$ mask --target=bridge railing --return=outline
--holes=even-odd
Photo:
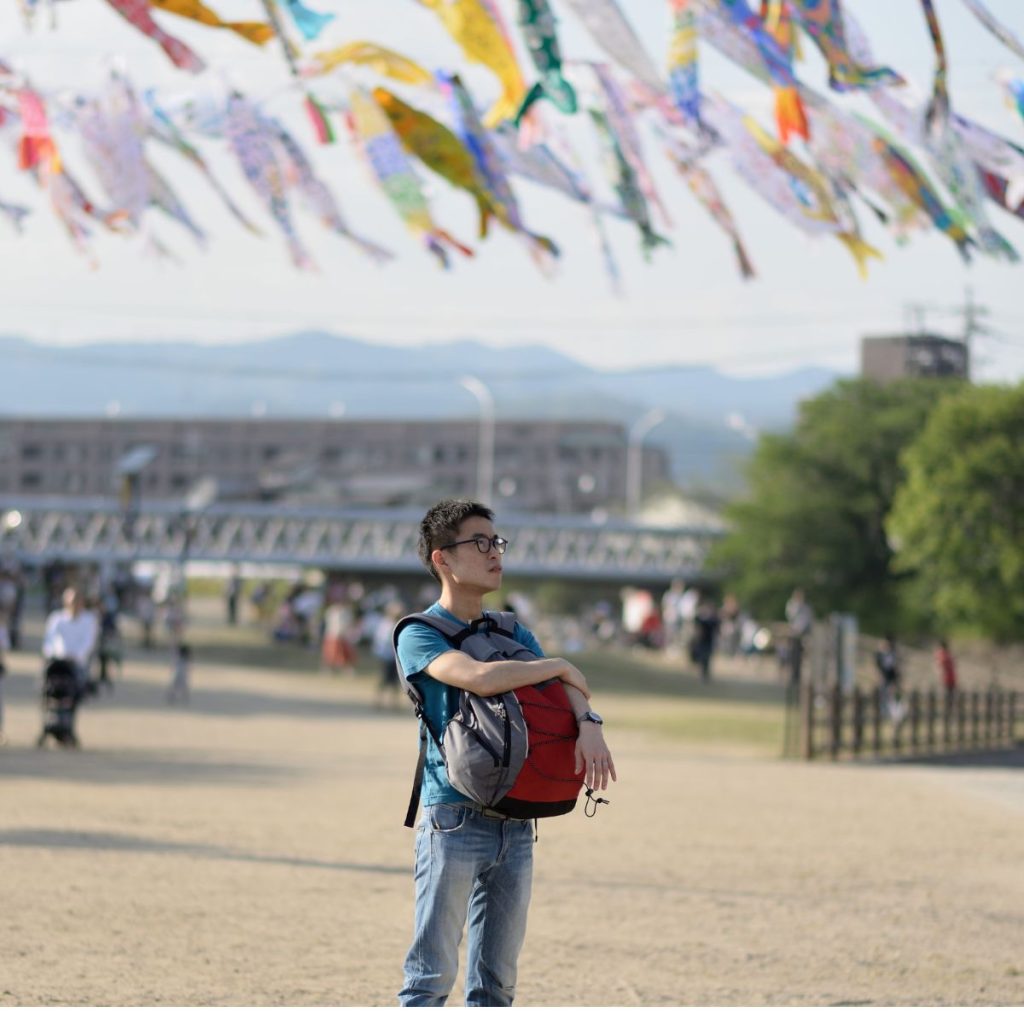
[[[59,558],[66,561],[202,561],[283,564],[373,572],[419,571],[417,549],[420,509],[323,509],[254,505],[212,505],[195,512],[175,503],[152,503],[127,512],[115,502],[65,499],[21,499],[8,496],[0,500],[8,525],[16,511],[17,527],[8,527],[0,544],[26,562],[39,563]],[[721,532],[704,526],[672,528],[642,526],[615,520],[601,523],[579,518],[502,516],[501,526],[512,542],[507,560],[517,574],[658,584],[678,577],[688,580],[702,575],[708,549]]]

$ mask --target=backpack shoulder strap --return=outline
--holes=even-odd
[[[424,713],[423,697],[418,687],[407,679],[398,654],[398,641],[403,630],[415,623],[426,625],[436,630],[452,642],[457,649],[471,631],[443,617],[420,613],[404,617],[396,625],[392,637],[398,673],[406,693],[413,703],[416,715],[420,722],[418,756],[410,798],[404,823],[405,827],[413,828],[418,810],[427,749],[427,734],[433,738],[439,749],[443,749],[440,737]]]
[[[491,631],[496,632],[511,638],[513,637],[517,620],[515,612],[511,611],[501,611],[499,612],[489,612],[485,613],[485,617],[492,623],[491,627]]]

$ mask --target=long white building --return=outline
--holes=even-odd
[[[445,495],[477,495],[481,430],[476,420],[414,421],[267,418],[178,420],[154,419],[0,418],[0,495],[114,497],[122,491],[126,469],[134,474],[137,500],[182,499],[200,484],[213,489],[217,501],[270,501],[351,507],[424,506]],[[495,504],[507,512],[573,514],[620,510],[626,504],[628,436],[622,424],[599,421],[500,420],[496,423],[493,450],[493,492]],[[669,477],[668,457],[662,448],[646,445],[639,453],[643,491]]]

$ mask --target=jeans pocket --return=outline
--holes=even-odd
[[[457,831],[464,825],[467,809],[465,805],[449,804],[437,804],[429,808],[429,821],[431,831],[435,833],[452,833]]]

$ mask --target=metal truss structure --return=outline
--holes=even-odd
[[[145,561],[277,564],[366,573],[422,572],[417,553],[419,510],[324,510],[261,506],[213,505],[195,512],[178,505],[146,505],[137,511],[125,511],[117,503],[68,499],[20,499],[0,497],[0,549],[34,565],[55,560],[98,563]],[[517,576],[656,583],[678,578],[688,580],[701,576],[708,548],[721,533],[705,527],[672,529],[552,517],[501,517],[500,526],[511,542],[506,560]]]

